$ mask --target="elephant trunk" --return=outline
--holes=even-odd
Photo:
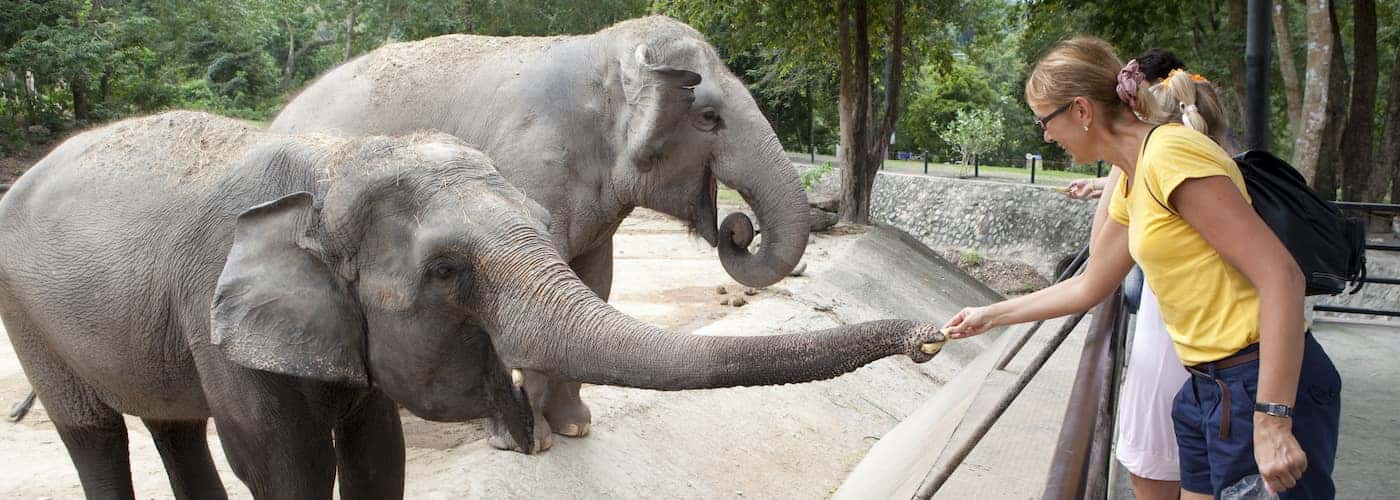
[[[751,254],[747,249],[756,231],[747,216],[737,213],[727,216],[719,228],[717,243],[720,260],[728,274],[742,284],[754,287],[769,286],[779,281],[795,268],[804,253],[810,230],[808,200],[797,173],[768,123],[760,119],[757,123],[737,124],[732,132],[726,131],[727,140],[754,143],[729,145],[721,151],[746,152],[741,155],[726,153],[716,158],[714,172],[718,180],[736,189],[750,206],[757,217],[762,239],[757,254]]]
[[[513,264],[530,272],[516,275],[518,281],[491,287],[501,291],[492,298],[492,311],[483,318],[493,338],[498,354],[508,367],[540,371],[559,378],[590,383],[662,390],[676,390],[799,383],[835,377],[887,356],[903,353],[920,362],[930,359],[943,340],[936,327],[902,320],[876,321],[816,331],[782,335],[730,337],[677,334],[648,325],[617,311],[586,288],[563,262],[554,257]],[[554,254],[545,243],[530,254]]]

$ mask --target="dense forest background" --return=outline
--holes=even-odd
[[[1055,41],[1079,33],[1098,35],[1117,45],[1124,60],[1150,47],[1168,48],[1220,87],[1237,130],[1243,132],[1245,0],[1031,0],[787,0],[782,2],[679,0],[143,0],[2,0],[0,23],[0,156],[50,142],[70,130],[118,118],[173,108],[201,109],[254,121],[267,120],[301,87],[327,69],[384,44],[450,33],[520,36],[591,33],[624,19],[655,13],[671,15],[701,30],[747,83],[789,150],[833,154],[840,143],[860,153],[847,161],[924,152],[941,161],[962,160],[975,154],[981,162],[1018,166],[1027,152],[1044,155],[1052,168],[1072,168],[1057,147],[1043,143],[1021,96],[1026,70]],[[1284,1],[1275,1],[1272,65],[1272,150],[1293,161],[1324,194],[1360,200],[1399,200],[1392,182],[1400,156],[1400,0]],[[841,137],[841,121],[860,123],[864,136]]]

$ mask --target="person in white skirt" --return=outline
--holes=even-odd
[[[1177,354],[1162,319],[1156,296],[1135,268],[1141,291],[1137,302],[1135,327],[1118,406],[1116,457],[1129,473],[1136,499],[1177,499],[1180,493],[1180,472],[1178,447],[1172,417],[1173,398],[1189,376]],[[1169,90],[1160,84],[1173,70],[1185,69],[1184,63],[1167,51],[1153,49],[1136,57],[1140,69],[1152,85],[1152,97],[1162,104],[1158,109],[1177,109],[1178,103]],[[1115,167],[1107,178],[1078,180],[1071,183],[1067,193],[1073,199],[1099,198],[1106,185],[1116,185],[1120,171]],[[1224,116],[1204,116],[1212,125],[1211,130],[1222,131],[1213,139],[1232,155],[1237,152]],[[1101,198],[1095,214],[1091,238],[1098,233],[1099,226],[1107,217],[1107,198]],[[1204,100],[1219,101],[1208,82],[1198,83],[1197,102]],[[1222,108],[1218,105],[1198,107],[1203,116]],[[1153,122],[1155,117],[1143,117],[1146,121]]]

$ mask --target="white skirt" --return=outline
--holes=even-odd
[[[1177,445],[1172,417],[1173,398],[1189,376],[1178,357],[1162,319],[1156,296],[1145,282],[1142,290],[1130,355],[1125,370],[1118,411],[1117,428],[1117,457],[1127,470],[1137,476],[1155,480],[1180,481]]]

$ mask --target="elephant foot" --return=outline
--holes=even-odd
[[[569,437],[584,437],[589,433],[591,426],[591,411],[580,399],[578,393],[580,386],[578,382],[564,381],[552,381],[550,387],[550,394],[544,406],[544,416],[555,433]]]
[[[488,444],[495,449],[513,451],[532,455],[551,449],[553,441],[550,425],[537,414],[533,431],[534,438],[529,448],[518,445],[506,426],[495,419],[488,419],[487,430],[489,434]]]

